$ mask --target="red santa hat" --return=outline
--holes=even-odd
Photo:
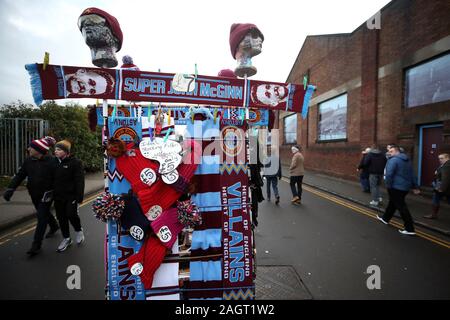
[[[234,59],[236,59],[235,55],[238,47],[240,43],[244,38],[246,34],[252,31],[256,32],[264,41],[264,37],[260,30],[258,29],[256,25],[249,23],[233,23],[230,29],[230,35],[229,40],[231,53]]]

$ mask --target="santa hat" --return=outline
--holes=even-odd
[[[134,195],[130,194],[125,197],[125,206],[122,214],[120,218],[121,225],[124,229],[129,231],[131,236],[136,240],[141,241],[149,232],[151,230],[150,226],[150,222],[144,215],[142,211],[139,203],[137,199]]]
[[[118,21],[115,17],[104,11],[100,9],[93,7],[84,10],[80,16],[78,22],[78,26],[81,32],[82,27],[81,29],[80,19],[81,17],[87,15],[98,15],[104,18],[109,26],[111,30],[113,35],[117,38],[118,42],[118,52],[121,49],[123,40],[123,35]]]
[[[135,193],[147,188],[156,181],[156,174],[159,164],[144,157],[140,151],[139,148],[135,148],[134,143],[129,143],[125,146],[127,150],[123,156],[116,158],[116,167],[119,172],[123,174],[126,179],[130,182],[132,189]],[[154,174],[154,178],[150,177],[152,170]]]
[[[148,237],[139,251],[139,252],[133,255],[128,258],[128,266],[131,271],[132,275],[139,275],[143,284],[145,289],[152,289],[153,277],[155,272],[160,266],[163,261],[166,254],[166,248],[156,237],[151,236]]]
[[[149,188],[141,189],[137,194],[142,209],[145,215],[146,214],[153,209],[157,208],[162,211],[163,211],[169,208],[179,199],[183,192],[179,192],[170,185],[168,185],[160,179]]]
[[[220,71],[219,70],[218,76],[220,77],[237,78],[237,77],[234,72],[230,69],[224,69]]]
[[[30,141],[29,147],[33,148],[34,149],[44,155],[47,154],[47,153],[50,148],[50,147],[54,145],[56,141],[53,137],[49,136],[46,136],[46,137],[39,139]]]
[[[133,60],[131,56],[127,55],[124,55],[122,59],[123,64],[122,65],[120,68],[122,69],[126,69],[138,71],[140,70],[133,62]]]
[[[56,143],[55,148],[58,148],[66,152],[66,153],[70,153],[71,149],[71,143],[67,140],[63,140]]]
[[[256,25],[248,23],[240,24],[242,23],[236,23],[231,25],[230,31],[230,35],[229,40],[231,53],[234,59],[236,59],[235,55],[238,47],[240,43],[249,32],[252,31],[256,32],[264,41],[264,37],[260,30],[258,29]]]
[[[159,239],[168,249],[172,248],[177,238],[178,234],[182,231],[184,227],[178,219],[178,212],[177,208],[171,208],[164,211],[156,220],[151,223],[151,227]]]

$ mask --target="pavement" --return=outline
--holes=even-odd
[[[0,231],[8,229],[34,218],[35,216],[35,209],[31,202],[30,197],[25,187],[20,186],[15,192],[10,202],[5,201],[2,196],[0,199]],[[103,172],[97,173],[85,174],[85,198],[88,196],[98,192],[104,188],[104,183]],[[3,193],[2,189],[1,193]]]
[[[342,179],[326,175],[312,171],[306,171],[303,181],[304,184],[366,207],[379,212],[383,213],[388,201],[388,196],[387,191],[383,186],[381,189],[383,204],[378,208],[374,208],[368,204],[372,200],[370,193],[363,192],[359,182]],[[438,219],[434,220],[423,218],[424,215],[431,213],[431,192],[424,192],[419,195],[409,194],[406,199],[407,204],[416,225],[450,237],[450,205],[442,203],[439,213]],[[284,177],[289,178],[289,167],[282,165],[282,173]],[[401,217],[397,211],[395,217]],[[264,187],[264,195],[265,193],[265,185]]]

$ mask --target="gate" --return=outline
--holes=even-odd
[[[27,156],[27,148],[30,141],[44,137],[47,133],[49,129],[49,121],[40,119],[0,118],[0,175],[5,176],[13,176],[17,171],[21,164]]]

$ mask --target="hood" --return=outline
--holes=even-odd
[[[372,149],[370,152],[370,153],[375,154],[381,154],[381,151],[378,149]]]
[[[398,158],[404,161],[409,161],[409,157],[405,154],[403,153],[401,153],[393,157]]]

